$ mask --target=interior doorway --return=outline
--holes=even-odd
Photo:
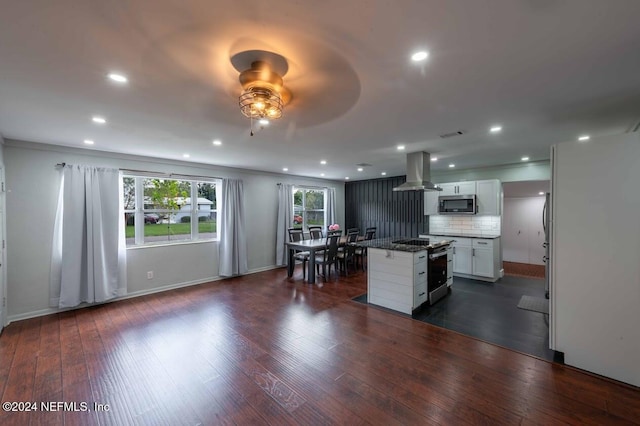
[[[544,247],[545,235],[542,221],[545,198],[545,193],[550,191],[550,184],[549,180],[539,181],[507,182],[503,184],[504,199],[503,208],[502,240],[503,260],[505,274],[544,279],[544,265],[543,258],[545,254]]]

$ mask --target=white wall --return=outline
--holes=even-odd
[[[0,244],[0,331],[2,330],[6,320],[6,310],[3,305],[6,295],[6,285],[5,287],[6,279],[6,251]],[[6,229],[5,206],[6,201],[5,193],[0,190],[0,241],[4,239],[6,234]],[[4,139],[0,133],[0,182],[4,182]]]
[[[544,195],[535,197],[505,198],[503,206],[503,226],[502,233],[503,261],[543,265],[544,247],[544,230],[542,224],[542,216],[545,199]]]
[[[431,171],[431,180],[436,183],[467,181],[493,179],[499,179],[502,183],[507,182],[549,180],[551,176],[551,172],[550,161],[542,161],[522,163],[517,163],[506,165],[472,169],[447,171]]]
[[[54,312],[48,305],[51,244],[60,175],[55,163],[87,164],[132,169],[227,178],[238,178],[244,181],[247,235],[250,239],[248,246],[248,265],[251,272],[275,268],[275,231],[277,211],[277,183],[334,187],[336,192],[338,223],[344,225],[344,183],[191,163],[109,153],[26,142],[7,140],[5,146],[7,197],[7,280],[8,320],[14,320]],[[192,283],[206,282],[218,277],[217,242],[127,249],[129,293],[140,294]],[[147,280],[147,273],[154,270],[154,279]]]

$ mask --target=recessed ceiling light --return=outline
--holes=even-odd
[[[286,167],[285,166],[282,170],[286,172],[286,171],[290,170]]]
[[[455,164],[449,164],[448,167],[450,168],[454,168],[455,166]]]
[[[381,175],[384,176],[388,173],[385,172],[381,172]]]
[[[128,78],[125,76],[121,74],[117,73],[111,73],[107,75],[111,80],[120,83],[126,83],[128,82]]]
[[[521,159],[521,161],[529,161],[529,157],[527,156],[523,156]]]
[[[347,176],[346,178],[345,176],[345,180],[349,180],[351,178]]]
[[[357,168],[358,173],[359,172],[362,172],[364,170],[362,169],[364,168],[361,167]]]
[[[546,193],[542,192],[539,192],[539,195],[543,195]]]
[[[401,150],[399,151],[405,150],[405,146],[403,145],[398,145],[397,148],[397,150]]]
[[[426,51],[419,51],[412,54],[411,59],[416,62],[422,61],[426,59],[429,55],[430,54]]]
[[[94,145],[94,141],[92,140],[90,140],[86,139],[85,141],[84,139],[84,143],[88,145]]]
[[[213,145],[217,146],[221,146],[222,144],[223,143],[219,140],[217,139],[212,142],[213,144]]]
[[[269,121],[266,119],[260,119],[259,121],[259,125],[260,124],[264,126],[265,125],[269,125]]]
[[[322,173],[319,175],[323,177],[326,175],[323,173]]]
[[[327,161],[326,160],[322,160],[321,159],[320,164],[325,165],[327,164]]]
[[[92,121],[99,124],[104,124],[106,123],[106,119],[102,117],[97,116],[93,116],[95,117],[92,117]]]
[[[186,153],[182,155],[184,156],[182,157],[186,158],[190,158],[190,154]]]
[[[490,128],[490,132],[495,133],[501,132],[502,128],[501,126],[494,126]]]
[[[431,162],[435,162],[439,160],[438,159],[437,157],[431,157]]]
[[[590,139],[590,136],[586,135],[583,135],[578,138],[579,141],[585,141]]]

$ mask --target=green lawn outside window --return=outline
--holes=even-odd
[[[179,223],[165,224],[159,223],[161,224],[144,224],[144,235],[149,236],[182,235],[191,233],[191,223]],[[215,233],[217,230],[217,225],[215,221],[210,221],[206,222],[198,222],[198,233]],[[129,226],[126,226],[125,232],[126,238],[133,238],[135,234],[133,225]]]

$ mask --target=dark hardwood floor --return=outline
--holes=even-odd
[[[492,424],[632,424],[640,422],[640,390],[557,364],[538,359],[350,300],[366,291],[366,274],[359,273],[315,287],[302,282],[299,266],[293,279],[287,279],[284,268],[9,324],[0,337],[0,390],[2,402],[76,402],[78,410],[15,412],[0,411],[1,425],[77,425],[316,424]],[[109,411],[94,411],[94,402],[108,406]],[[88,412],[79,404],[88,403]]]
[[[510,276],[525,277],[534,279],[538,279],[545,280],[545,265],[539,265],[524,263],[511,262],[503,261],[503,265],[504,271],[505,276]]]

